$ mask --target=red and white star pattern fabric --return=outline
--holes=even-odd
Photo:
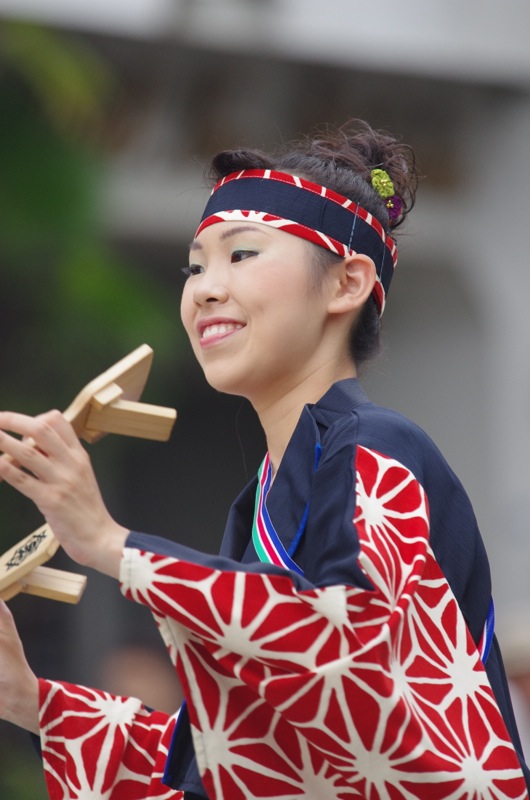
[[[151,607],[186,692],[197,762],[210,800],[246,800],[256,798],[331,800],[524,800],[528,797],[525,780],[481,661],[453,595],[429,547],[429,520],[426,494],[409,470],[393,459],[359,446],[356,457],[356,526],[362,547],[360,563],[374,590],[341,585],[297,592],[289,576],[221,570],[130,548],[124,554],[121,585],[126,596]],[[161,752],[167,751],[169,724],[154,722],[139,709],[125,711],[126,701],[81,689],[50,683],[43,688],[42,729],[43,752],[52,800],[100,798],[179,797],[179,792],[156,794]]]
[[[117,697],[101,691],[64,683],[40,680],[40,718],[42,750],[48,794],[51,800],[139,800],[167,800],[182,797],[182,793],[169,790],[161,781],[176,719],[160,712],[150,712],[138,699]]]

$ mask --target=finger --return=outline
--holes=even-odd
[[[16,467],[21,467],[20,463],[11,455],[4,451],[3,455],[0,455],[0,465],[4,461]],[[31,439],[27,439],[26,442],[33,445],[35,447],[37,447],[36,443]],[[0,474],[0,484],[3,480]],[[44,455],[43,451],[39,451]]]
[[[3,635],[6,635],[7,633],[12,634],[15,630],[15,626],[14,622],[13,617],[7,605],[4,600],[0,599],[0,630]]]
[[[0,412],[0,429],[20,435],[25,440],[32,442],[38,448],[49,455],[62,454],[69,448],[83,448],[73,427],[60,411],[53,410],[34,417],[12,412]]]
[[[0,429],[14,433],[26,438],[30,438],[33,434],[36,419],[39,418],[15,412],[7,411],[0,411]]]
[[[15,468],[24,468],[29,470],[34,474],[40,471],[49,463],[47,455],[35,442],[32,438],[28,439],[20,440],[0,430],[0,449],[4,453],[2,460]]]
[[[24,470],[28,470],[34,476],[44,477],[49,462],[45,451],[36,444],[34,437],[38,433],[39,425],[38,419],[12,412],[0,412],[0,450],[3,454],[0,458],[0,481],[4,480],[26,496],[34,500],[34,482]],[[6,432],[5,428],[25,438],[20,439]]]
[[[64,436],[71,442],[72,433],[76,442],[76,438],[70,426],[59,411],[52,411],[33,417],[13,412],[0,412],[0,430],[12,432],[22,437],[22,443],[14,437],[1,440],[5,447],[0,444],[0,448],[17,459],[21,453],[30,453],[29,457],[32,458],[31,448],[47,455],[57,455],[64,452],[66,442]],[[20,444],[24,445],[25,449],[21,451]]]
[[[52,410],[40,416],[42,417],[55,431],[64,443],[69,447],[79,443],[79,439],[71,423],[66,418],[63,413],[57,410]]]
[[[42,483],[33,475],[17,466],[13,459],[8,460],[5,455],[0,458],[0,481],[4,481],[10,485],[22,494],[38,504],[39,487]]]
[[[17,458],[19,451],[20,440],[13,436],[9,436],[5,431],[10,431],[20,436],[24,437],[22,441],[29,447],[36,447],[36,444],[31,436],[27,432],[33,424],[33,418],[23,415],[10,412],[0,412],[0,452],[4,453],[0,457],[0,466],[10,464],[16,467],[20,467],[21,465]],[[0,468],[0,483],[3,479],[3,472]]]

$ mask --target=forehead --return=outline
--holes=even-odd
[[[248,234],[271,237],[276,233],[283,233],[280,231],[276,231],[263,224],[251,222],[240,222],[218,221],[204,228],[190,244],[190,251],[202,249],[205,244],[211,243],[215,244],[224,242],[240,235]]]

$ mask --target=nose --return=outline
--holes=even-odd
[[[195,283],[194,287],[193,298],[196,305],[201,306],[206,304],[219,303],[225,303],[228,299],[228,289],[220,271],[208,268]]]

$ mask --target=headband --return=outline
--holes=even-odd
[[[381,224],[368,212],[354,202],[330,189],[290,174],[269,170],[245,170],[227,175],[216,184],[206,205],[196,236],[209,225],[224,221],[250,221],[271,226],[312,242],[342,257],[358,252],[372,257],[376,268],[376,280],[373,291],[380,315],[383,311],[386,297],[397,260],[397,249],[393,238],[386,234]]]

